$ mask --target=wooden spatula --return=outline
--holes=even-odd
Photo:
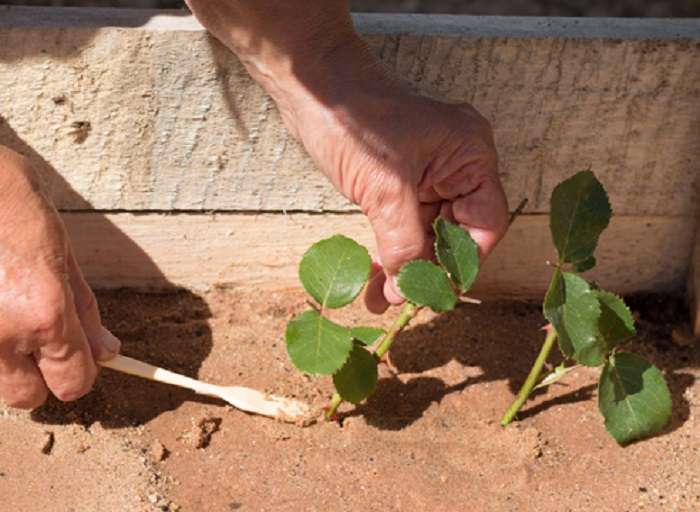
[[[102,366],[124,373],[167,384],[189,389],[199,394],[221,398],[236,408],[244,411],[291,422],[296,422],[308,420],[310,415],[310,408],[304,403],[272,395],[268,395],[254,389],[237,386],[219,386],[204,382],[160,368],[126,356],[119,355],[110,360],[98,362]]]

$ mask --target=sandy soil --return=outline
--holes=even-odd
[[[596,407],[595,370],[581,369],[533,399],[514,426],[502,430],[497,421],[527,372],[541,341],[539,307],[514,301],[465,306],[438,319],[426,311],[397,342],[391,356],[394,369],[383,366],[379,390],[364,406],[344,408],[342,424],[322,422],[306,429],[240,413],[219,402],[104,370],[93,393],[73,404],[52,401],[30,414],[0,409],[0,493],[3,510],[51,511],[142,510],[222,511],[239,510],[434,510],[438,511],[689,510],[700,509],[700,424],[698,420],[700,346],[680,348],[671,344],[669,327],[676,319],[677,303],[663,299],[646,299],[635,303],[641,318],[640,340],[635,347],[667,371],[675,400],[673,421],[662,435],[622,449],[606,435]],[[124,353],[217,383],[247,385],[311,401],[322,399],[331,391],[327,378],[312,379],[298,374],[287,361],[282,336],[287,318],[305,307],[302,293],[267,296],[219,291],[201,297],[185,292],[174,295],[141,295],[125,292],[102,293],[100,299],[106,322],[124,341]],[[218,426],[206,448],[195,448],[196,422],[207,417]],[[357,307],[338,316],[342,321],[378,321]]]

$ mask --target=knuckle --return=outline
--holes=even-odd
[[[478,145],[481,153],[496,155],[494,130],[491,122],[472,106],[468,104],[464,104],[459,106],[462,114],[461,121],[461,131],[472,134],[471,138],[479,141]]]
[[[474,138],[474,142],[476,151],[481,157],[483,161],[493,166],[497,163],[498,156],[495,144],[493,132],[489,125],[485,128],[479,130]]]
[[[383,248],[381,255],[382,262],[385,267],[391,271],[398,272],[402,266],[410,260],[424,256],[424,240],[418,240],[416,236],[416,239],[410,241],[398,240]]]
[[[397,247],[387,250],[383,256],[383,260],[386,260],[386,264],[387,268],[399,271],[402,265],[415,258],[415,252],[412,247],[403,246],[401,247]]]
[[[402,186],[400,179],[393,173],[376,170],[374,170],[368,178],[360,181],[366,184],[365,189],[361,195],[359,204],[364,213],[370,217],[376,218],[380,216],[385,215],[387,211],[393,210],[401,196]]]
[[[45,286],[41,292],[41,297],[37,302],[32,313],[31,330],[36,338],[41,341],[50,340],[63,336],[65,328],[65,294],[61,286],[58,285],[54,286]]]
[[[464,115],[464,119],[472,126],[476,126],[482,129],[486,129],[491,130],[491,125],[487,118],[480,113],[474,106],[468,103],[464,103],[459,105],[461,111]]]
[[[4,400],[6,404],[10,407],[18,409],[33,409],[38,407],[43,404],[46,400],[48,393],[46,389],[39,389],[29,386],[23,386],[17,389],[16,389],[12,396]]]
[[[57,399],[63,402],[68,402],[76,400],[83,397],[91,390],[94,379],[93,377],[87,375],[83,375],[82,378],[66,381],[57,385],[52,388],[52,392]]]

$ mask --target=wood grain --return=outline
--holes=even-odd
[[[327,182],[285,130],[273,103],[251,79],[232,55],[204,33],[191,18],[163,16],[157,13],[122,14],[113,19],[98,13],[81,23],[79,11],[72,11],[63,28],[57,18],[26,15],[13,26],[11,9],[0,24],[0,142],[27,153],[44,175],[56,204],[63,210],[302,211],[350,211],[354,209]],[[700,34],[691,20],[681,24],[661,20],[637,26],[619,21],[586,22],[580,28],[555,20],[546,25],[543,19],[484,20],[461,17],[364,17],[358,18],[359,30],[367,32],[370,45],[386,64],[424,93],[452,102],[471,102],[493,122],[501,157],[501,175],[511,204],[529,197],[528,213],[546,213],[550,191],[558,181],[582,168],[591,167],[607,187],[617,214],[696,217],[699,211],[700,158]],[[83,143],[75,135],[74,123],[90,123]]]
[[[373,236],[365,218],[360,214],[180,214],[134,214],[64,213],[63,217],[73,241],[79,261],[90,283],[97,288],[129,287],[158,289],[179,286],[200,290],[216,286],[268,289],[298,288],[297,266],[305,250],[319,239],[341,232],[374,249]],[[693,243],[687,236],[695,223],[682,218],[652,217],[616,217],[602,238],[597,254],[600,264],[590,275],[604,287],[620,293],[672,289],[683,284]],[[525,215],[516,220],[506,237],[486,263],[474,290],[476,295],[493,296],[541,297],[546,290],[552,270],[546,263],[553,258],[547,215]]]

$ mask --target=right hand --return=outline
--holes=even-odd
[[[315,163],[341,193],[365,212],[375,233],[379,257],[365,295],[367,307],[376,314],[404,301],[395,282],[399,271],[407,261],[418,258],[430,259],[434,255],[432,221],[440,214],[469,231],[479,247],[482,258],[488,256],[508,228],[507,202],[498,175],[496,150],[490,125],[471,105],[450,105],[421,96],[389,73],[354,30],[347,0],[186,0],[195,15],[210,32],[237,54],[243,64],[275,100],[282,118],[292,135],[302,143]]]
[[[42,404],[50,391],[61,401],[75,400],[86,394],[92,386],[98,370],[95,361],[111,359],[119,352],[120,342],[102,325],[96,299],[78,267],[58,213],[40,191],[38,181],[26,159],[5,147],[0,146],[0,400],[12,407],[31,409]]]

